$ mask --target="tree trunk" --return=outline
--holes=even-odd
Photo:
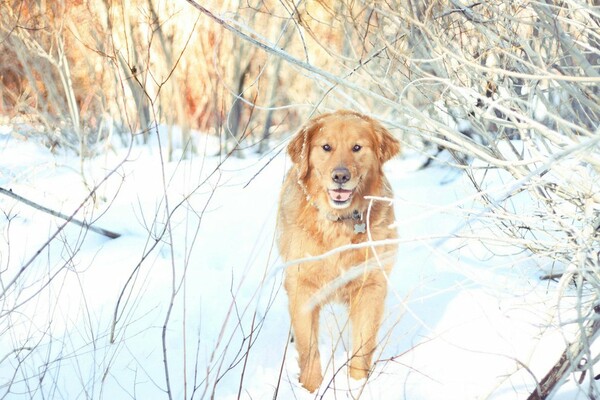
[[[580,334],[577,339],[566,348],[557,362],[537,385],[536,389],[528,398],[528,400],[542,400],[546,399],[557,389],[558,389],[568,374],[574,371],[582,360],[584,360],[584,354],[595,339],[600,327],[600,319],[596,319],[589,323]],[[594,309],[596,317],[600,312],[600,307],[597,305]]]
[[[273,70],[273,74],[271,77],[268,95],[269,103],[269,109],[265,119],[264,127],[261,141],[259,146],[258,153],[261,154],[268,150],[270,137],[270,128],[271,128],[277,91],[279,83],[279,77],[283,59],[280,57],[276,57],[275,64]],[[293,36],[286,30],[288,22],[289,21],[285,20],[281,25],[281,29],[283,33],[283,42],[280,48],[285,49],[291,40]]]

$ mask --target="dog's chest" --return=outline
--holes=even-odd
[[[318,235],[321,243],[330,250],[335,248],[352,244],[356,244],[367,240],[366,225],[363,221],[344,220],[342,221],[323,221],[321,228],[318,232]]]
[[[320,254],[331,252],[330,256],[326,258],[326,263],[336,266],[336,269],[340,269],[345,270],[365,261],[369,256],[369,252],[367,248],[353,248],[353,246],[369,240],[367,233],[359,233],[355,232],[355,223],[352,221],[338,221],[327,224],[325,228],[317,232],[318,233],[310,238],[315,241],[316,246],[319,248]]]

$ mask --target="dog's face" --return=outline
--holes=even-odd
[[[329,207],[335,210],[342,210],[363,201],[363,196],[371,193],[374,185],[380,184],[382,164],[399,152],[400,147],[398,141],[384,128],[377,122],[366,116],[350,111],[339,111],[318,117],[310,121],[290,142],[288,150],[292,160],[296,165],[298,176],[307,189],[310,195],[319,207]]]

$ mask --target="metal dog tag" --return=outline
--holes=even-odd
[[[355,225],[354,223],[354,232],[355,234],[364,233],[366,232],[366,223],[362,223],[360,224],[356,223]]]

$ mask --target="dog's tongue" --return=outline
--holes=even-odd
[[[350,197],[353,191],[349,190],[339,189],[335,189],[333,190],[329,190],[329,194],[330,196],[334,201],[343,202],[347,201]]]

